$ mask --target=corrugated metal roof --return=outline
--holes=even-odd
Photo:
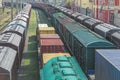
[[[60,40],[62,39],[41,39],[40,41],[42,46],[46,46],[51,45],[49,46],[56,45],[64,45],[62,41]]]
[[[40,38],[45,39],[59,39],[61,37],[57,34],[40,34]]]
[[[113,45],[112,43],[104,39],[103,37],[98,36],[97,34],[94,33],[95,33],[89,30],[79,30],[73,33],[73,34],[78,39],[78,41],[80,41],[84,46],[88,47],[88,46],[95,46],[96,45],[97,48],[97,44],[98,46],[103,45],[103,44],[106,45],[106,46]],[[99,44],[99,45],[98,45]]]
[[[25,28],[24,28],[19,25],[15,26],[17,25],[10,25],[10,26],[6,28],[3,32],[3,33],[7,31],[16,31],[23,35]]]
[[[14,20],[18,19],[25,20],[23,21],[27,22],[27,18],[23,16],[16,16],[18,17],[14,18]]]
[[[3,48],[1,49],[0,50],[0,67],[10,72],[13,66],[17,53],[16,51],[11,48],[7,47],[0,46],[1,47]]]
[[[20,25],[25,28],[27,27],[27,23],[21,20],[16,20],[12,21],[12,22],[8,24],[8,26],[13,25]]]
[[[69,23],[64,26],[68,29],[66,30],[69,30],[71,33],[74,32],[78,30],[85,29],[88,29],[84,27],[84,26],[77,22],[71,22],[73,23]]]
[[[12,33],[11,35],[10,33],[2,34],[2,35],[0,35],[0,42],[4,43],[3,42],[7,42],[8,43],[14,44],[15,46],[19,46],[21,41],[21,36],[17,35],[18,34]],[[10,35],[9,34],[10,34]]]
[[[26,14],[19,14],[15,17],[22,16],[28,18],[30,17]]]

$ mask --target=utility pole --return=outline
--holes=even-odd
[[[22,0],[21,1],[21,3],[20,6],[21,4],[20,8],[22,11]]]
[[[80,0],[80,13],[82,9],[82,0]]]
[[[13,0],[11,0],[11,22],[13,19]]]
[[[19,8],[18,4],[19,6],[18,1],[18,0],[16,0],[16,12],[18,15],[19,10],[18,6]]]

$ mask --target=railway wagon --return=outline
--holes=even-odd
[[[17,80],[17,66],[18,68],[17,62],[18,64],[17,57],[17,51],[9,47],[0,46],[0,80]]]
[[[72,49],[73,45],[69,43],[73,43],[73,36],[71,36],[72,34],[71,33],[79,29],[88,29],[86,28],[82,25],[77,22],[76,22],[72,19],[61,13],[55,13],[57,14],[53,14],[53,16],[55,23],[53,23],[57,25],[55,25],[58,31],[58,32],[62,37],[65,43],[68,43],[66,44],[71,53],[73,52],[71,51],[73,48]]]
[[[18,25],[24,28],[25,28],[25,36],[27,34],[28,24],[30,23],[26,22],[25,22],[21,20],[15,20],[11,22],[7,25],[10,26],[18,26]]]
[[[83,15],[81,13],[75,12],[70,16],[74,19],[77,20],[77,17]]]
[[[8,24],[8,26],[13,25],[20,25],[24,28],[27,28],[27,23],[21,20],[15,20],[11,22]]]
[[[65,36],[64,34],[62,37],[66,37],[69,36],[69,38],[65,38],[65,41],[68,41],[67,44],[72,47],[70,47],[70,48],[73,54],[76,58],[79,63],[86,74],[90,72],[92,70],[94,70],[95,54],[95,50],[98,49],[104,49],[115,48],[115,46],[110,42],[106,40],[102,37],[98,35],[90,30],[84,28],[84,27],[77,24],[76,25],[72,23],[69,23],[69,26],[65,27],[67,25],[65,24],[61,25],[62,28],[64,26],[65,31],[66,29],[65,33],[66,32],[65,34],[69,34]],[[53,17],[56,19],[57,19],[58,23],[55,25],[57,25],[62,24],[58,22],[62,22],[62,21],[59,20],[61,19],[58,19],[58,17]],[[76,26],[73,26],[73,30],[72,28],[72,24]]]
[[[65,56],[70,57],[70,54],[68,53],[43,53],[42,58],[42,65],[43,67],[45,63],[46,64],[50,59],[61,56]]]
[[[7,26],[5,30],[1,32],[3,33],[1,34],[8,33],[14,33],[20,36],[21,36],[22,40],[23,45],[24,44],[26,35],[25,34],[25,28],[24,28],[19,25],[10,25],[12,26]]]
[[[55,34],[55,31],[54,27],[38,27],[38,34]]]
[[[76,23],[74,20],[61,13],[57,13],[53,14],[53,23],[55,27],[55,28],[57,31],[61,36],[65,35],[65,30],[64,26],[70,23]]]
[[[43,67],[44,68],[40,69],[40,80],[89,80],[87,78],[78,64],[74,57],[70,57],[62,56],[63,57],[59,57],[53,58],[46,63]]]
[[[96,58],[95,67],[95,74],[96,80],[119,80],[120,78],[120,61],[119,63],[120,59],[120,50],[118,49],[109,49],[105,50],[101,49],[103,50],[97,50],[96,52],[96,56],[95,60]]]
[[[102,37],[96,34],[95,33],[88,30],[79,30],[77,31],[73,33],[72,33],[74,37],[74,41],[73,42],[75,43],[71,44],[76,46],[73,46],[73,48],[75,55],[81,66],[83,70],[87,73],[89,73],[90,70],[94,70],[95,56],[95,50],[98,49],[104,49],[115,48],[115,46],[110,42],[106,40]]]
[[[103,22],[99,20],[93,19],[95,18],[92,18],[84,20],[83,25],[92,30],[94,30],[95,27],[100,24],[103,24]]]
[[[0,80],[17,80],[17,72],[19,65],[21,62],[22,53],[24,45],[23,40],[24,42],[25,36],[26,36],[25,31],[27,31],[27,26],[25,25],[28,25],[30,13],[29,11],[31,10],[31,5],[28,4],[27,6],[26,4],[26,8],[25,12],[29,14],[28,15],[26,14],[24,15],[28,16],[27,21],[26,23],[24,20],[26,20],[24,16],[24,18],[20,19],[18,19],[14,20],[8,24],[4,31],[0,34]],[[19,12],[19,16],[21,16],[24,14],[20,14]],[[22,19],[25,19],[23,20]]]
[[[22,21],[27,22],[27,18],[23,16],[18,16],[13,19],[14,20],[24,20]]]
[[[87,16],[82,14],[78,16],[75,18],[73,17],[75,16],[72,16],[74,13],[69,17],[71,17],[85,26],[95,32],[103,37],[104,37],[108,40],[115,44],[119,49],[120,47],[119,39],[120,41],[119,34],[119,28],[115,26],[108,24],[105,23],[99,20],[91,18]],[[66,14],[66,12],[62,11],[62,12]],[[55,21],[54,18],[53,21]],[[57,22],[58,24],[57,20],[55,23]],[[55,24],[53,25],[56,26]]]
[[[21,62],[21,60],[22,54],[23,46],[21,42],[22,42],[22,40],[21,36],[18,35],[14,33],[2,33],[4,34],[0,35],[0,46],[3,46],[10,47],[15,50],[16,50],[18,55],[17,56],[18,62],[18,66]]]
[[[64,49],[64,45],[62,41],[60,40],[62,39],[51,39],[47,38],[49,39],[41,39],[40,42],[41,51],[40,49],[41,53],[41,54],[46,53],[51,53],[64,52],[65,50]]]
[[[32,5],[30,4],[26,4],[26,6],[18,13],[23,14],[25,14],[29,16],[30,16],[31,10]]]
[[[40,28],[43,27],[48,27],[48,25],[46,24],[38,24],[38,26],[36,30],[37,38],[38,42],[40,38]]]
[[[40,35],[40,39],[60,39],[60,36],[57,34],[40,34],[39,37]]]
[[[20,13],[15,17],[24,17],[28,19],[29,17],[30,16],[26,14],[22,14]]]

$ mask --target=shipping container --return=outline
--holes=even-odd
[[[18,65],[17,62],[18,64],[17,57],[17,51],[9,47],[0,46],[0,80],[17,80],[17,71]]]
[[[64,52],[65,50],[64,51],[64,46],[63,42],[59,39],[41,39],[40,42],[40,47],[41,51],[40,49],[41,53],[41,54],[46,53],[51,53]]]
[[[40,39],[60,39],[60,36],[57,34],[40,34]]]
[[[78,64],[75,58],[74,57],[70,57],[62,56],[63,57],[59,57],[53,58],[46,63],[43,67],[44,68],[40,69],[40,80],[89,80],[87,78]]]
[[[39,32],[37,33],[42,34],[55,34],[55,30],[54,27],[40,27],[38,28]]]
[[[106,40],[102,37],[89,30],[79,30],[73,33],[74,37],[74,43],[72,43],[73,47],[74,52],[73,50],[75,56],[82,68],[86,74],[90,72],[92,70],[94,70],[95,60],[95,49],[108,49],[115,48],[115,46],[110,42]]]
[[[48,27],[48,25],[46,24],[38,24],[38,27]]]
[[[96,80],[120,80],[120,50],[118,49],[109,49],[105,50],[101,49],[102,50],[96,50],[96,56],[95,61],[96,59],[95,64],[95,76]]]
[[[43,65],[49,61],[50,59],[61,56],[65,56],[70,57],[70,54],[68,53],[43,53],[42,57],[42,61]]]

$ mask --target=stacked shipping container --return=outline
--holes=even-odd
[[[52,27],[43,27],[41,23],[41,27],[39,24],[38,31],[38,38],[40,45],[40,52],[41,54],[46,53],[51,53],[64,52],[65,50],[64,49],[64,45],[60,38],[58,34],[55,34],[55,29]]]

